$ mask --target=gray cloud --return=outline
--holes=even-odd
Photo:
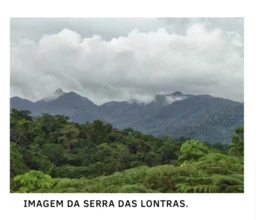
[[[156,18],[144,19],[137,18],[131,19],[106,19],[11,19],[11,94],[35,100],[48,95],[57,88],[61,88],[65,91],[75,91],[99,104],[111,100],[139,99],[143,101],[149,101],[153,95],[161,93],[170,93],[178,90],[184,93],[197,94],[207,94],[243,101],[243,19],[204,19],[198,18],[188,19]]]

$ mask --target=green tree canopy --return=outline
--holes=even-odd
[[[39,189],[49,189],[53,186],[54,182],[51,177],[51,176],[45,174],[39,171],[34,170],[30,170],[30,171],[22,175],[19,175],[14,178],[14,180],[18,185],[19,188],[19,192],[25,192],[23,193],[31,192],[35,191]]]
[[[179,161],[192,160],[197,160],[201,157],[207,154],[209,151],[208,147],[204,144],[198,140],[187,140],[187,141],[183,143],[180,149],[180,154],[178,158]]]

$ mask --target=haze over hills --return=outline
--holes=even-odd
[[[176,92],[169,94],[156,95],[151,103],[142,103],[137,100],[121,101],[116,101],[108,102],[98,106],[88,99],[73,92],[63,92],[60,88],[51,95],[35,102],[17,97],[10,98],[10,107],[20,110],[30,110],[33,116],[41,115],[43,113],[47,113],[52,115],[59,114],[63,114],[67,116],[73,121],[80,123],[84,123],[88,121],[92,121],[97,119],[109,122],[114,126],[121,129],[131,127],[142,132],[154,135],[170,136],[178,138],[182,136],[209,142],[214,143],[218,142],[225,143],[229,143],[236,127],[243,126],[244,122],[244,104],[239,102],[229,100],[208,95],[185,95],[180,92]]]

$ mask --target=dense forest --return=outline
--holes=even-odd
[[[121,192],[130,193],[209,193],[240,193],[244,191],[244,127],[237,127],[230,144],[211,144],[183,137],[176,139],[169,137],[147,135],[129,128],[122,130],[114,128],[110,123],[106,123],[100,120],[96,120],[91,123],[80,124],[70,121],[68,117],[61,115],[52,115],[46,114],[36,117],[32,117],[29,111],[19,111],[12,108],[10,119],[10,192],[26,192],[77,193],[90,193],[94,192],[109,193]]]

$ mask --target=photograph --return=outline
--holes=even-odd
[[[10,17],[10,112],[10,177],[10,193],[181,193],[235,193],[244,194],[244,28],[244,18],[239,17],[89,17]]]

